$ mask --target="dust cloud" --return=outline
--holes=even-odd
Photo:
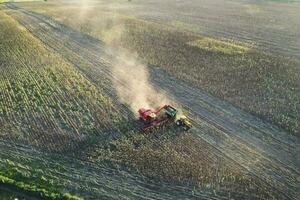
[[[111,71],[113,76],[112,80],[114,88],[115,88],[119,98],[122,103],[129,105],[133,113],[137,114],[138,109],[142,107],[147,108],[155,109],[170,102],[164,92],[156,89],[151,84],[149,80],[149,73],[147,67],[138,58],[137,53],[130,52],[121,45],[122,37],[123,33],[126,31],[125,20],[122,16],[118,14],[119,7],[117,7],[112,3],[106,11],[101,14],[101,17],[94,18],[91,14],[95,9],[92,2],[88,1],[82,1],[82,9],[79,13],[79,17],[84,25],[82,28],[91,35],[96,37],[100,37],[102,41],[104,41],[106,45],[105,50],[109,56],[112,67]]]
[[[137,114],[138,109],[142,107],[155,109],[168,103],[169,101],[167,97],[163,92],[156,89],[151,84],[149,80],[149,73],[146,66],[141,63],[138,59],[136,54],[131,53],[123,51],[116,54],[116,59],[114,63],[113,62],[112,72],[115,79],[113,81],[114,86],[121,101],[122,102],[129,105],[133,113]]]

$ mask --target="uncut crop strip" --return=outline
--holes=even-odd
[[[28,29],[33,35],[38,34],[39,38],[47,46],[59,53],[63,55],[65,59],[66,59],[74,65],[81,71],[84,72],[84,76],[91,80],[97,84],[102,86],[97,88],[100,90],[104,90],[106,94],[107,94],[114,99],[118,98],[110,86],[112,84],[111,81],[112,76],[109,68],[109,64],[106,60],[99,56],[105,53],[103,50],[104,45],[102,42],[99,47],[99,40],[94,40],[90,37],[85,35],[85,37],[88,37],[88,40],[81,40],[84,39],[81,34],[75,32],[60,24],[56,24],[53,27],[53,24],[49,18],[44,19],[44,18],[38,16],[38,17],[29,12],[26,13],[33,16],[32,20],[35,20],[37,24],[39,20],[43,20],[44,24],[38,27],[33,27],[30,23],[25,21],[20,18],[19,19],[22,24],[28,28]],[[49,30],[47,26],[49,26],[54,29],[53,35],[49,34]],[[93,76],[98,73],[105,73],[107,76],[101,76],[95,77]],[[61,28],[65,34],[57,33]],[[97,61],[93,61],[96,56],[98,57]],[[93,65],[99,66],[96,68],[90,66]],[[56,39],[61,36],[60,40]],[[92,47],[92,51],[88,50]]]
[[[57,97],[59,96],[52,95],[52,99],[50,96],[48,99],[45,100],[49,102],[45,102],[45,103],[53,105],[53,102],[56,102],[60,100],[64,100],[65,102],[65,98]],[[47,78],[39,75],[37,75],[37,77],[41,77],[41,81],[46,81],[43,83],[47,82]],[[59,91],[59,88],[55,88],[55,85],[49,85],[46,87],[57,89],[55,90]],[[75,100],[74,100],[73,104],[77,105],[76,104],[76,102],[79,102],[79,99]],[[31,82],[33,82],[36,80],[34,79],[30,80],[29,78],[30,83]],[[19,116],[20,114],[23,118],[22,113],[21,114],[19,113],[15,114]],[[31,74],[35,73],[33,72],[29,72],[28,75]],[[46,120],[44,119],[42,120],[46,122]],[[49,99],[50,97],[50,102],[48,101]],[[6,95],[6,96],[10,96],[8,95],[10,94]],[[55,101],[54,99],[55,97]]]
[[[103,101],[103,99],[95,89],[90,85],[83,81],[83,77],[79,76],[63,64],[59,68],[53,69],[42,66],[38,69],[33,69],[26,59],[23,54],[18,51],[12,51],[14,52],[9,52],[11,57],[15,57],[18,62],[18,67],[7,67],[3,69],[1,83],[2,91],[0,96],[4,99],[1,101],[3,109],[8,109],[9,112],[4,112],[3,119],[1,116],[1,121],[13,121],[18,128],[17,122],[24,121],[22,123],[31,124],[33,120],[35,127],[39,127],[43,130],[46,129],[58,129],[59,134],[64,133],[59,126],[55,128],[54,125],[62,123],[56,119],[59,118],[78,134],[76,124],[80,124],[82,116],[75,115],[74,113],[65,113],[63,106],[69,105],[71,106],[78,105],[82,100],[83,96],[74,95],[72,90],[68,87],[75,85],[81,87],[88,87],[88,90],[92,89],[91,92],[96,93],[87,98],[95,98],[89,105],[88,101],[83,104],[78,108],[83,109],[84,113],[90,114],[89,107],[95,108],[94,112],[107,113],[104,111],[110,108],[109,102],[105,102],[101,105],[94,103],[97,101]],[[38,93],[33,95],[39,99],[38,106],[34,103],[28,101],[33,97],[28,95],[33,91]],[[59,77],[61,72],[73,76],[62,81],[62,77]],[[37,135],[34,137],[42,139],[43,143],[47,143],[47,139],[43,139],[45,135]],[[18,111],[14,102],[18,102],[24,110]],[[24,102],[20,102],[15,95],[21,93],[21,100]],[[95,124],[104,124],[105,120],[101,119],[101,121],[96,121]],[[54,141],[58,135],[52,135],[49,140]],[[89,115],[90,121],[98,118]],[[47,110],[41,109],[40,105],[45,105]],[[33,130],[34,135],[39,130]],[[49,89],[51,89],[50,94],[47,93]],[[78,140],[81,136],[77,134]],[[57,79],[62,82],[57,83]],[[78,122],[73,122],[74,118]],[[50,60],[56,58],[50,57]],[[57,116],[53,116],[55,112]],[[62,83],[65,86],[61,87]],[[63,101],[63,104],[58,103]],[[100,131],[100,128],[95,130]],[[25,77],[20,79],[19,77]],[[24,132],[30,132],[25,130]]]

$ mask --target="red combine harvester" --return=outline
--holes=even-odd
[[[147,124],[141,129],[145,132],[149,132],[155,130],[155,129],[159,129],[163,127],[172,123],[174,123],[178,126],[183,127],[186,131],[190,129],[192,126],[191,122],[184,116],[183,116],[178,119],[177,120],[177,115],[178,111],[173,107],[169,105],[166,105],[154,111],[150,109],[141,108],[138,110],[139,114],[139,118]]]

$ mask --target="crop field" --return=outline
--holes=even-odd
[[[259,45],[268,46],[259,42],[267,38],[253,38],[249,41],[239,40],[232,41],[230,37],[223,36],[227,41],[213,39],[189,32],[184,28],[186,24],[181,23],[183,27],[161,19],[156,24],[149,20],[140,20],[148,17],[143,16],[127,15],[136,7],[145,5],[141,4],[130,7],[126,4],[118,1],[107,5],[101,1],[84,8],[70,4],[58,8],[54,2],[45,8],[37,4],[30,4],[29,9],[45,14],[77,30],[93,37],[114,45],[118,45],[135,52],[149,64],[160,67],[180,79],[189,82],[198,87],[247,111],[274,123],[296,134],[300,132],[299,92],[300,74],[300,64],[298,59],[285,57],[276,54],[270,55],[257,50]],[[299,36],[293,39],[293,44],[299,47],[295,52],[300,52]],[[138,11],[146,11],[142,6]],[[270,44],[279,46],[270,40]],[[291,17],[295,20],[300,20],[299,18]],[[284,49],[286,54],[290,49]],[[292,33],[298,34],[295,29]],[[77,19],[78,12],[81,17]],[[236,35],[242,34],[237,31]],[[294,55],[289,52],[290,57]],[[100,8],[104,12],[99,12]],[[288,9],[289,13],[294,13]],[[290,41],[283,38],[284,41]]]
[[[15,196],[22,194],[19,199],[211,199],[299,199],[300,171],[299,106],[300,62],[295,53],[300,45],[288,48],[290,44],[286,43],[277,48],[279,39],[273,38],[263,44],[264,36],[254,38],[245,34],[250,40],[241,40],[242,34],[229,33],[238,37],[219,37],[211,26],[200,32],[196,22],[187,23],[183,20],[171,21],[153,10],[157,2],[113,1],[61,1],[5,3],[0,5],[0,186],[0,194],[9,199],[8,191],[15,191]],[[193,127],[188,133],[172,126],[147,135],[140,132],[141,125],[136,118],[136,111],[141,102],[149,102],[156,106],[166,103],[177,106],[192,119]],[[167,3],[161,3],[161,13],[172,16],[163,12]],[[291,8],[283,3],[286,10]],[[277,10],[278,4],[272,3]],[[203,0],[208,7],[212,6]]]

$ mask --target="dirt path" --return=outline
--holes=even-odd
[[[250,174],[262,180],[267,185],[274,189],[272,192],[282,199],[299,199],[300,193],[300,139],[291,135],[240,110],[225,102],[219,100],[209,95],[202,91],[172,77],[158,68],[153,67],[149,67],[152,82],[154,86],[164,90],[176,101],[181,103],[185,108],[189,109],[195,125],[192,133],[200,139],[205,141],[215,148],[217,153],[227,158],[229,162],[236,163],[242,167]],[[59,53],[76,66],[77,61],[82,60],[90,64],[85,68],[80,68],[87,77],[97,84],[104,81],[109,81],[114,78],[110,71],[110,55],[105,55],[104,44],[99,41],[79,33],[44,16],[18,8],[11,4],[7,6],[12,10],[9,14],[18,21],[46,45]],[[109,95],[114,96],[114,90],[108,85],[102,85]]]

